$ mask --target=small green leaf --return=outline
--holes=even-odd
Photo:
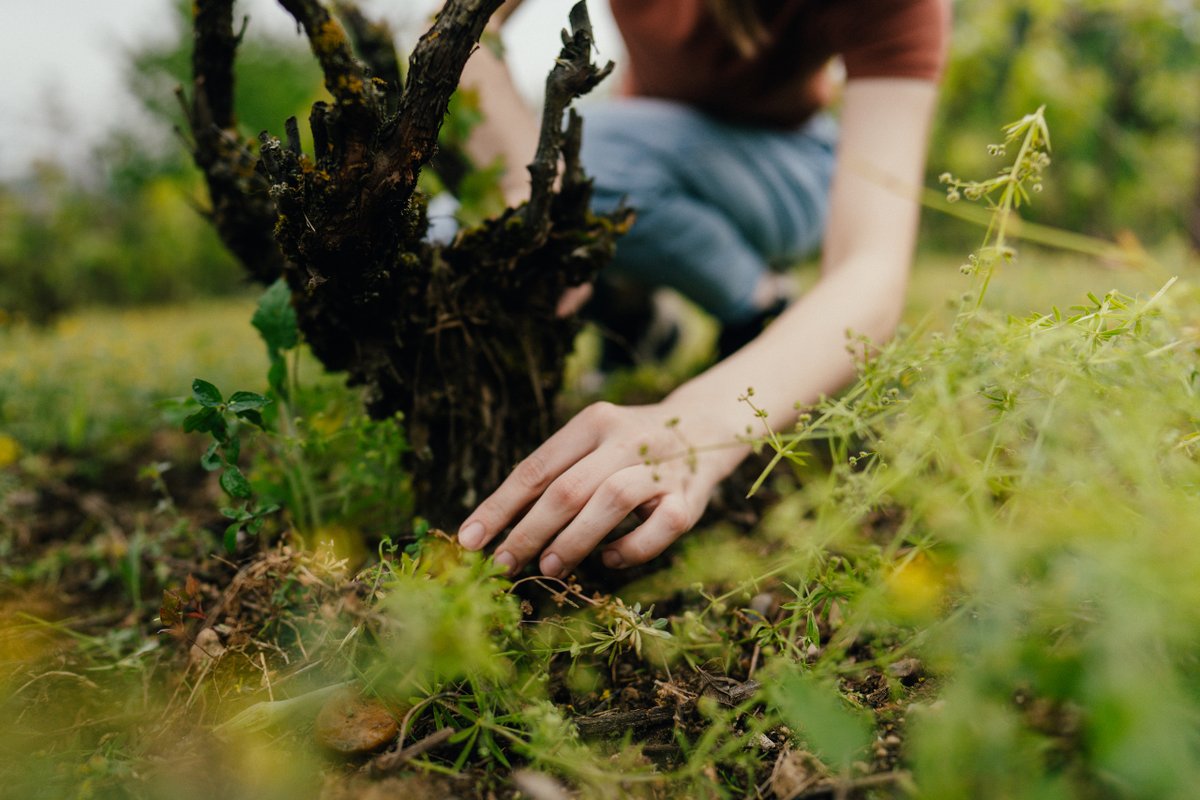
[[[227,467],[220,477],[219,482],[223,490],[232,497],[245,499],[251,497],[252,489],[249,482],[239,468],[231,465]]]
[[[225,448],[224,461],[230,465],[236,465],[240,456],[241,443],[239,437],[234,436],[228,438],[224,443]]]
[[[227,527],[224,533],[223,542],[225,548],[228,553],[233,553],[236,551],[237,535],[241,527],[241,522],[235,522]]]
[[[229,439],[228,434],[228,425],[224,417],[215,409],[207,409],[213,412],[211,422],[208,428],[214,438],[223,443],[227,443]]]
[[[202,408],[201,410],[187,416],[183,422],[183,428],[184,432],[208,432],[213,430],[215,422],[220,420],[219,412],[214,408]]]
[[[259,331],[267,347],[269,354],[295,347],[299,341],[297,318],[291,303],[291,292],[285,281],[281,278],[274,283],[263,293],[251,321],[253,326]]]
[[[220,443],[216,441],[213,441],[200,459],[201,466],[207,471],[214,471],[220,468],[222,461],[221,456],[217,453]]]
[[[203,406],[207,408],[213,408],[219,406],[223,400],[220,391],[213,384],[198,378],[193,381],[192,388],[193,397]]]
[[[251,409],[237,412],[236,416],[250,423],[263,430],[266,430],[266,425],[262,415],[259,411]]]
[[[235,413],[251,410],[257,410],[263,408],[272,401],[268,398],[262,395],[256,393],[244,391],[239,391],[233,393],[229,398],[227,406],[228,410]]]
[[[287,398],[287,366],[283,357],[276,352],[271,352],[271,363],[267,374],[268,383],[271,388],[278,396]]]
[[[851,709],[839,695],[836,686],[820,683],[809,675],[790,671],[771,688],[773,703],[789,726],[800,732],[818,757],[831,766],[844,769],[870,745],[872,734],[870,719],[860,711]]]

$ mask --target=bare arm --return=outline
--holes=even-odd
[[[465,66],[460,86],[478,93],[483,120],[467,141],[467,153],[477,165],[487,166],[502,158],[506,168],[500,186],[509,205],[514,206],[527,199],[529,194],[529,176],[525,167],[533,158],[537,144],[539,129],[538,118],[526,104],[516,88],[506,65],[487,46],[480,46]],[[521,4],[523,0],[507,0],[494,15],[488,27],[491,32],[498,33],[505,21]]]
[[[749,385],[777,428],[795,420],[794,402],[810,403],[846,384],[854,375],[854,361],[846,349],[846,333],[851,330],[880,343],[893,335],[903,307],[919,210],[914,197],[894,187],[920,185],[929,124],[937,90],[932,82],[910,79],[853,80],[847,85],[821,277],[815,287],[748,346],[682,386],[660,403],[636,408],[597,404],[585,409],[519,465],[499,489],[473,512],[460,531],[460,541],[472,550],[482,547],[515,519],[517,524],[497,549],[495,559],[514,570],[538,556],[544,574],[562,575],[576,564],[632,511],[648,514],[641,526],[604,549],[604,563],[616,567],[641,563],[657,555],[697,522],[713,489],[748,453],[744,444],[699,451],[693,464],[678,455],[689,445],[703,447],[734,442],[755,419],[738,398]]]

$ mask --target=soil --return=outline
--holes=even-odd
[[[193,692],[197,674],[212,675],[211,685],[260,687],[265,675],[290,676],[320,667],[304,658],[306,624],[365,614],[368,590],[347,571],[341,582],[304,574],[304,554],[282,544],[228,558],[218,552],[220,493],[211,476],[196,466],[193,438],[165,432],[102,463],[56,453],[7,469],[15,483],[0,503],[0,532],[9,549],[0,596],[0,622],[8,623],[16,612],[41,620],[67,620],[73,635],[52,637],[53,646],[24,661],[11,662],[6,678],[49,671],[80,673],[102,656],[72,636],[101,640],[122,629],[137,632],[131,639],[156,643],[158,661],[144,691],[171,698],[157,719],[143,707],[138,723],[159,732],[159,745],[169,740],[203,754],[212,735],[186,720],[206,706],[234,700],[238,689],[182,704],[180,692]],[[721,660],[668,671],[629,656],[616,659],[600,685],[588,692],[570,688],[564,659],[553,661],[549,697],[572,718],[584,739],[601,745],[626,738],[640,744],[643,760],[667,771],[683,763],[679,735],[695,741],[709,725],[705,707],[747,706],[749,716],[761,713],[752,700],[761,690],[756,674],[762,655],[750,646]],[[405,771],[404,764],[415,755],[436,759],[458,750],[445,744],[449,734],[424,719],[396,746],[400,711],[377,708],[345,710],[317,721],[317,741],[337,727],[340,754],[325,753],[323,798],[444,797],[555,797],[554,779],[531,772],[497,785],[495,773],[469,764],[452,775]],[[918,661],[899,662],[889,675],[872,666],[885,642],[863,642],[851,651],[842,688],[851,702],[874,711],[878,734],[869,762],[860,763],[848,783],[824,771],[785,727],[766,731],[756,743],[763,769],[754,779],[759,797],[890,796],[902,773],[906,704],[928,694],[931,686]],[[76,725],[98,725],[99,742],[112,688],[87,676],[72,692],[59,693],[50,679],[5,702],[19,707],[18,718],[39,709],[75,703]],[[750,531],[773,498],[767,491],[750,501],[731,491],[716,499],[706,517]],[[756,622],[779,615],[782,597],[767,586],[747,610],[731,610],[728,624],[744,633]],[[580,569],[579,582],[616,595],[624,583],[654,569],[613,572],[590,560]],[[561,613],[546,592],[530,583],[522,590],[530,620]],[[686,600],[666,597],[655,615],[683,613]],[[145,474],[145,464],[168,464],[159,486]],[[291,732],[310,746],[314,733],[309,722]],[[747,486],[762,465],[745,465]],[[113,657],[128,657],[117,645]],[[876,518],[873,529],[891,521]]]

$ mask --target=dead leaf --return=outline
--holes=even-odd
[[[159,617],[162,624],[165,628],[173,628],[182,624],[182,615],[183,603],[181,598],[173,592],[168,590],[164,590],[162,596]]]

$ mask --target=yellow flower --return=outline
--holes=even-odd
[[[20,444],[12,437],[6,434],[0,433],[0,468],[6,467],[16,462],[20,456],[21,452]]]
[[[937,614],[945,592],[945,572],[923,554],[918,554],[912,558],[895,566],[885,577],[886,592],[890,608],[903,618],[929,618]]]

